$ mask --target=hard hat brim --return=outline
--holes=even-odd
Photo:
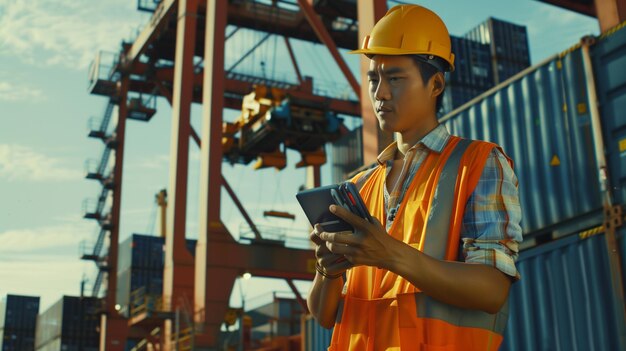
[[[369,48],[353,50],[346,52],[349,54],[363,54],[369,57],[376,55],[388,55],[392,56],[409,55],[433,55],[429,52],[417,51],[408,51],[405,49],[398,48],[380,47],[371,47]],[[455,68],[453,64],[450,63],[450,61],[443,59],[448,63],[449,67],[449,72],[453,72]]]

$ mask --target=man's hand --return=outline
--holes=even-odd
[[[310,236],[311,241],[316,244],[315,255],[316,256],[318,265],[322,267],[327,274],[334,275],[340,274],[344,272],[353,265],[343,256],[344,255],[332,253],[328,247],[325,241],[320,238],[321,233],[323,233],[323,229],[320,224],[316,224]]]
[[[373,224],[364,219],[339,206],[331,205],[330,211],[350,224],[355,228],[355,233],[339,232],[334,233],[324,232],[319,233],[319,238],[325,241],[327,249],[333,254],[345,256],[348,261],[355,265],[365,265],[388,269],[390,268],[390,263],[393,257],[391,249],[402,243],[389,235],[381,223],[375,217]]]

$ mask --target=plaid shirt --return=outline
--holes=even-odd
[[[518,255],[518,243],[522,241],[521,216],[521,208],[519,203],[517,178],[502,152],[494,148],[489,155],[476,188],[466,204],[462,227],[461,237],[463,244],[459,258],[469,263],[479,263],[492,266],[517,280],[521,278],[515,266]],[[396,184],[389,194],[385,184],[385,205],[387,216],[387,231],[391,226],[396,212],[414,176],[417,172],[426,156],[431,152],[441,152],[451,136],[444,125],[439,125],[406,152],[403,168]],[[397,143],[392,143],[377,157],[380,165],[387,164],[387,176],[392,166],[397,149]],[[363,185],[367,177],[360,177],[357,186]],[[438,198],[433,199],[435,205]]]

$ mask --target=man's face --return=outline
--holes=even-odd
[[[393,56],[377,55],[371,58],[368,74],[369,94],[381,129],[385,131],[402,133],[408,130],[418,128],[430,122],[435,115],[436,96],[432,95],[432,77],[430,82],[423,82],[419,69],[410,56]]]

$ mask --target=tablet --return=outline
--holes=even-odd
[[[342,207],[372,223],[372,218],[358,191],[352,182],[345,182],[344,183],[331,185],[307,190],[297,193],[296,197],[312,225],[319,223],[327,232],[354,231],[352,226],[340,218],[332,214],[328,209],[330,205],[334,204]]]
[[[348,223],[330,212],[329,206],[333,204],[347,208],[339,195],[339,185],[334,184],[326,186],[305,190],[297,193],[296,197],[308,219],[312,226],[319,223],[326,232],[354,231],[353,227]]]

